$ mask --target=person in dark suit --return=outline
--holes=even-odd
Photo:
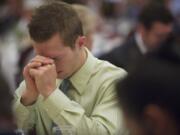
[[[139,22],[135,30],[126,40],[123,44],[114,49],[110,52],[106,54],[101,55],[99,58],[103,60],[106,60],[117,66],[122,67],[128,71],[137,60],[138,59],[148,52],[154,51],[155,50],[160,47],[161,42],[165,40],[170,33],[172,32],[173,22],[173,16],[169,10],[164,6],[159,4],[149,4],[143,8],[140,14],[139,13],[138,22]]]
[[[180,40],[179,35],[172,38],[168,42],[172,47],[168,49],[164,49],[158,52],[149,54],[143,57],[137,64],[135,70],[130,71],[128,75],[122,80],[117,83],[117,89],[119,104],[123,113],[124,119],[125,124],[127,129],[131,135],[179,135],[180,133],[179,127],[180,123],[180,111],[179,107],[180,103],[180,82],[179,84],[180,76],[180,56],[178,51],[172,48],[179,46]]]
[[[129,61],[133,62],[137,60],[137,58],[141,57],[143,55],[138,47],[134,37],[134,34],[129,37],[128,38],[122,45],[112,50],[112,51],[101,56],[100,55],[100,59],[109,61],[111,63],[115,65],[123,68],[127,70],[128,66],[127,68]]]

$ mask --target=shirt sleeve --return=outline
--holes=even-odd
[[[44,100],[42,105],[48,114],[55,123],[61,128],[61,126],[66,125],[72,126],[76,131],[76,134],[79,135],[115,135],[116,131],[120,129],[118,128],[122,126],[120,122],[122,117],[121,118],[121,113],[118,107],[116,96],[114,89],[114,85],[110,85],[109,87],[104,88],[104,92],[100,98],[99,96],[99,103],[95,106],[91,116],[87,116],[82,106],[74,101],[72,101],[58,89],[55,90],[48,98]]]
[[[13,107],[15,114],[17,124],[18,128],[23,130],[26,131],[27,131],[33,127],[35,122],[35,104],[34,104],[31,106],[25,106],[20,102],[21,96],[23,92],[25,89],[25,82],[22,82],[15,92],[14,99]]]

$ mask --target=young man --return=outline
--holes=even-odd
[[[117,104],[116,94],[114,90],[114,85],[117,79],[124,77],[126,73],[123,69],[118,68],[104,61],[99,60],[96,58],[84,47],[86,39],[83,35],[80,21],[76,13],[69,4],[61,3],[50,3],[52,4],[42,6],[38,8],[32,17],[32,19],[29,25],[29,32],[31,37],[34,42],[33,46],[37,56],[30,61],[24,68],[24,78],[25,80],[16,91],[15,110],[19,127],[25,130],[29,130],[34,129],[38,135],[53,135],[52,130],[54,126],[58,126],[62,131],[64,126],[75,129],[76,135],[113,135],[120,125],[119,118],[119,111]]]

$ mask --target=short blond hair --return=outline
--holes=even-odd
[[[79,17],[82,24],[83,30],[84,35],[86,36],[90,33],[95,29],[96,16],[94,12],[93,14],[93,10],[92,12],[91,9],[86,6],[78,4],[72,4],[73,9],[76,11]]]

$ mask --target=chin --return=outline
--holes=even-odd
[[[65,79],[65,77],[61,75],[57,75],[59,76],[56,78],[61,79]]]
[[[61,72],[60,74],[59,72],[57,78],[60,79],[66,79],[67,77],[67,75],[66,75]]]

